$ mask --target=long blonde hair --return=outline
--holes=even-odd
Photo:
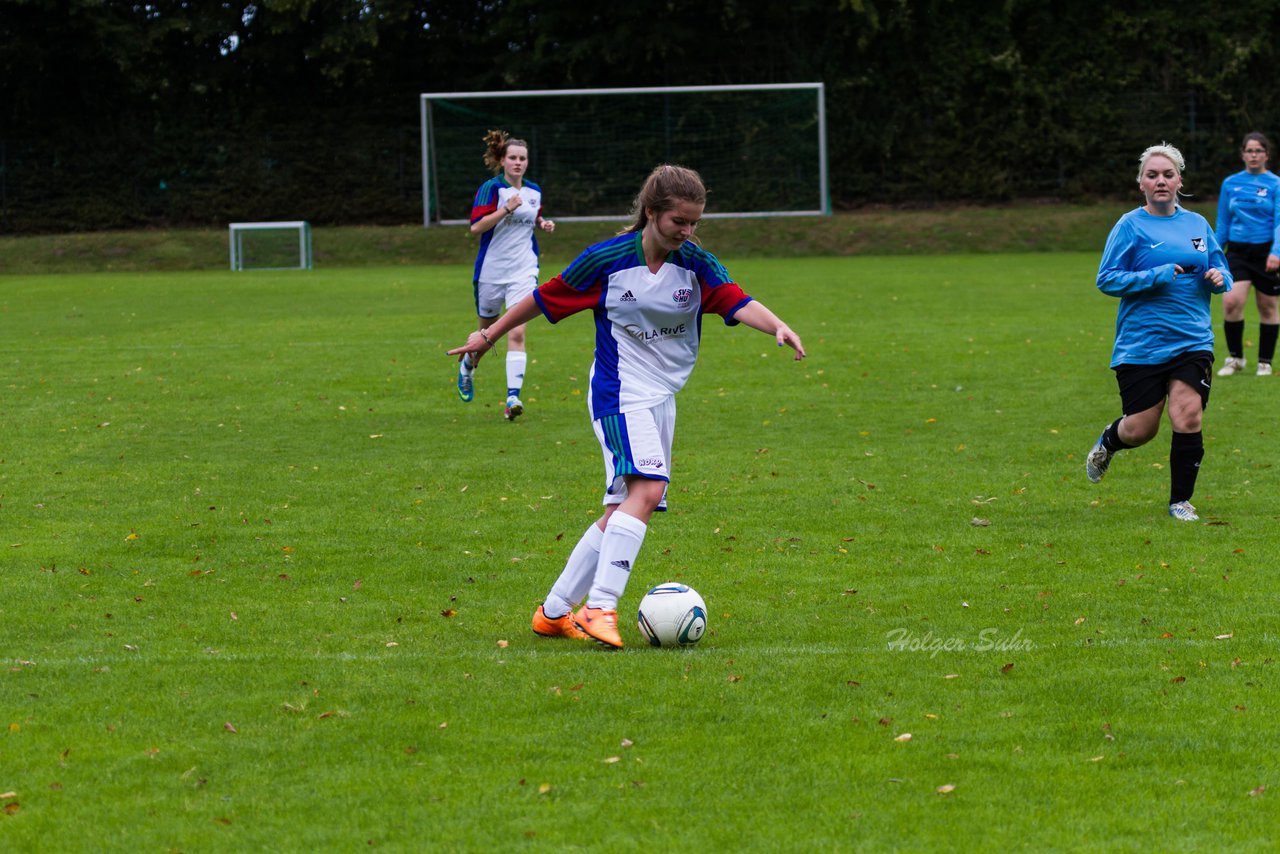
[[[699,174],[694,170],[677,165],[663,164],[655,168],[647,178],[633,203],[632,214],[636,219],[618,234],[641,232],[649,220],[647,211],[652,210],[656,213],[674,209],[679,202],[689,202],[697,204],[705,204],[707,196],[706,188]]]
[[[484,163],[495,175],[500,174],[504,171],[503,162],[509,146],[514,145],[524,147],[528,151],[529,146],[524,140],[513,138],[504,130],[495,129],[487,132],[484,138],[486,149],[484,156]]]

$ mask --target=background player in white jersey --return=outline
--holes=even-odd
[[[1144,445],[1156,436],[1166,403],[1171,426],[1169,515],[1183,522],[1199,519],[1191,502],[1203,454],[1202,416],[1209,397],[1213,356],[1210,294],[1231,291],[1232,283],[1226,260],[1205,218],[1176,204],[1182,183],[1183,157],[1175,147],[1164,144],[1148,148],[1141,157],[1138,181],[1147,203],[1121,217],[1110,233],[1095,282],[1103,293],[1120,298],[1111,366],[1118,381],[1124,415],[1107,427],[1086,457],[1086,474],[1096,484],[1107,472],[1113,456],[1121,450]]]
[[[479,329],[484,329],[498,317],[503,307],[509,308],[531,293],[538,283],[538,258],[537,231],[554,232],[555,222],[542,218],[542,194],[539,186],[524,179],[528,165],[529,151],[526,141],[512,138],[503,130],[491,130],[486,134],[484,162],[496,175],[478,188],[473,204],[470,232],[481,237],[473,282]],[[520,396],[527,365],[525,328],[522,323],[509,331],[506,360],[507,392],[504,413],[507,420],[513,420],[525,411]],[[482,354],[475,353],[460,360],[457,385],[462,402],[472,402],[474,395],[474,370]]]
[[[586,249],[564,272],[544,284],[489,327],[472,333],[465,345],[449,351],[450,355],[485,353],[504,333],[542,313],[553,323],[581,310],[594,311],[596,336],[588,402],[594,429],[602,449],[605,469],[604,513],[584,533],[542,605],[533,614],[533,631],[544,636],[589,637],[615,649],[624,646],[617,628],[617,608],[654,511],[665,509],[675,418],[675,394],[683,387],[697,359],[703,313],[722,315],[727,326],[742,323],[776,337],[777,346],[791,346],[798,361],[806,355],[799,337],[769,309],[745,294],[715,257],[691,242],[705,205],[706,190],[696,171],[666,164],[652,171],[635,202],[635,222],[614,238]]]
[[[1229,355],[1217,375],[1229,376],[1243,371],[1246,365],[1243,347],[1244,315],[1249,289],[1252,284],[1259,313],[1259,347],[1257,375],[1270,377],[1280,324],[1280,276],[1280,257],[1275,243],[1280,239],[1280,177],[1267,170],[1270,144],[1265,135],[1254,131],[1243,138],[1241,156],[1246,168],[1224,180],[1219,199],[1216,232],[1217,241],[1225,248],[1233,280],[1233,288],[1224,298],[1224,336]]]

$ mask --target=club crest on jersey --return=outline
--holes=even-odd
[[[688,288],[679,288],[673,292],[672,298],[674,303],[678,305],[684,305],[688,303],[692,296],[692,290]]]
[[[1206,252],[1206,243],[1204,238],[1194,237],[1190,239],[1194,250],[1200,252]]]
[[[1263,187],[1258,189],[1256,195],[1261,198],[1267,197],[1268,193],[1267,188]]]

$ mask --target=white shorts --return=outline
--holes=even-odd
[[[602,505],[620,505],[628,495],[625,476],[636,475],[669,483],[671,454],[676,412],[675,397],[671,396],[654,407],[603,417],[593,422],[593,427],[602,448],[606,489]],[[657,510],[666,511],[666,489]]]
[[[477,316],[485,318],[497,318],[504,307],[508,309],[533,292],[538,284],[536,275],[522,282],[499,284],[480,282],[475,285]]]

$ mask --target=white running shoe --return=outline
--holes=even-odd
[[[523,406],[522,402],[517,395],[512,394],[507,397],[504,413],[506,420],[513,421],[523,413]]]
[[[1223,367],[1217,371],[1217,376],[1230,376],[1243,371],[1246,366],[1247,362],[1243,357],[1228,356],[1225,361]]]
[[[1179,521],[1190,522],[1198,521],[1199,517],[1193,505],[1188,501],[1183,501],[1175,503],[1169,505],[1169,515]]]
[[[1111,460],[1114,455],[1105,448],[1101,435],[1098,440],[1088,454],[1086,458],[1086,473],[1089,480],[1094,483],[1100,482],[1107,472]]]
[[[1259,362],[1257,366],[1256,373],[1257,376],[1270,376],[1273,374],[1271,362]]]

